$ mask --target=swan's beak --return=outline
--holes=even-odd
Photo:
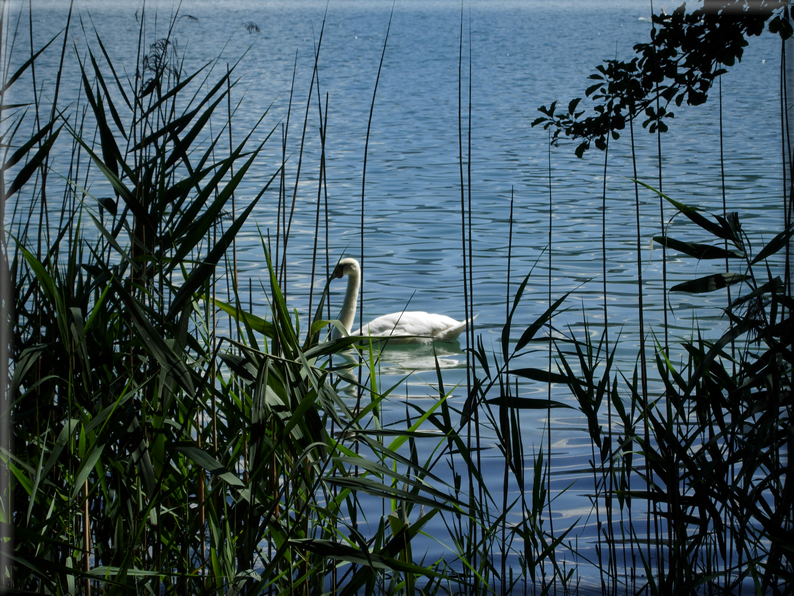
[[[343,268],[341,266],[337,266],[334,271],[332,275],[332,279],[335,279],[342,278],[344,274],[343,272]]]

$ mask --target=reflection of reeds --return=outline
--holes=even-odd
[[[788,479],[792,369],[791,294],[786,283],[760,267],[790,244],[791,226],[753,253],[735,213],[708,217],[658,191],[659,200],[724,247],[668,239],[664,213],[657,243],[695,259],[740,259],[742,274],[715,273],[671,288],[696,293],[737,286],[739,297],[728,296],[730,328],[718,339],[695,336],[674,356],[666,334],[650,363],[625,376],[614,362],[618,341],[606,326],[596,341],[589,326],[563,334],[551,326],[568,295],[553,297],[550,249],[548,308],[528,325],[516,316],[530,276],[511,291],[513,199],[511,192],[505,324],[493,353],[473,333],[466,336],[466,401],[458,407],[444,384],[444,348],[429,346],[421,353],[384,352],[325,337],[327,291],[309,297],[309,316],[300,317],[287,306],[287,248],[304,156],[299,152],[291,201],[287,193],[288,121],[282,130],[282,158],[254,199],[242,206],[235,191],[279,125],[258,136],[262,120],[235,145],[232,138],[233,65],[222,76],[185,72],[172,34],[147,47],[141,20],[140,75],[122,80],[100,40],[80,61],[81,95],[63,114],[58,106],[59,71],[52,110],[36,103],[26,112],[7,103],[7,91],[32,82],[38,55],[2,77],[6,152],[0,185],[14,206],[1,245],[14,302],[2,302],[4,320],[13,329],[7,394],[11,439],[2,443],[4,524],[16,534],[14,544],[2,542],[6,587],[34,592],[295,593],[545,593],[556,587],[575,593],[580,574],[565,561],[577,557],[576,526],[552,525],[552,410],[578,409],[591,442],[592,503],[597,526],[597,565],[602,592],[734,592],[751,580],[761,592],[783,591],[792,574],[790,554],[794,498]],[[243,302],[237,282],[234,239],[278,179],[276,238],[261,238],[268,265],[263,288],[270,304],[264,315]],[[465,318],[473,318],[471,155],[471,35],[467,105],[464,101],[464,14],[461,18],[459,143]],[[429,407],[406,401],[403,424],[384,424],[383,406],[400,387],[383,387],[379,361],[391,358],[401,369],[435,368],[438,394]],[[321,32],[304,117],[301,148],[315,97],[321,124],[315,239],[329,218],[322,214],[328,98],[323,109],[317,74]],[[547,412],[546,445],[528,454],[522,432],[522,409]],[[484,429],[494,433],[499,454],[501,486],[487,486],[483,472]],[[70,142],[72,149],[65,183],[50,170],[50,154]],[[450,554],[430,561],[424,554],[430,539],[440,540]],[[524,397],[520,390],[528,383],[549,387],[545,398]],[[524,357],[549,352],[548,366],[526,367]],[[604,321],[607,317],[606,247],[603,243]],[[607,227],[605,154],[602,235]],[[361,257],[364,253],[364,180],[362,180]],[[323,249],[315,241],[311,281]],[[85,190],[104,186],[107,196],[93,197]]]

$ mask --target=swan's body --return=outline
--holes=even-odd
[[[394,337],[389,341],[423,343],[453,341],[465,330],[469,320],[461,322],[447,316],[419,311],[400,312],[382,316],[370,321],[363,329],[363,335],[374,337]],[[362,335],[362,329],[351,332],[356,312],[356,306],[361,279],[361,270],[358,262],[352,258],[346,258],[339,261],[332,277],[337,279],[348,275],[347,287],[343,306],[338,319],[349,335]],[[343,336],[335,327],[332,332],[332,339]]]

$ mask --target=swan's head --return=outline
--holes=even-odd
[[[332,276],[333,279],[339,279],[346,275],[357,276],[360,272],[360,267],[358,261],[353,258],[346,258],[339,261]]]

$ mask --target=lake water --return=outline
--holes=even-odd
[[[594,149],[578,160],[571,142],[549,150],[547,132],[531,125],[539,106],[582,96],[596,65],[609,58],[630,58],[632,44],[648,41],[650,4],[632,0],[557,0],[466,2],[464,13],[464,105],[471,84],[471,196],[475,329],[487,350],[497,351],[505,312],[510,198],[514,196],[511,291],[533,270],[514,324],[518,334],[548,307],[549,251],[553,298],[573,290],[555,326],[581,330],[585,317],[596,334],[604,327],[601,232],[604,155]],[[461,8],[457,1],[396,1],[370,131],[364,202],[364,319],[409,308],[463,317],[458,111]],[[190,0],[180,10],[199,19],[180,19],[173,35],[185,51],[187,71],[220,55],[217,74],[239,59],[234,128],[239,139],[272,103],[259,137],[275,126],[276,132],[237,195],[238,209],[246,205],[281,163],[280,140],[296,63],[293,106],[288,133],[287,195],[292,196],[311,71],[326,4],[312,1]],[[319,94],[328,98],[327,131],[328,253],[332,262],[343,255],[362,258],[360,237],[362,174],[368,117],[392,2],[330,0],[319,59]],[[755,248],[781,230],[783,187],[780,142],[780,41],[769,34],[751,39],[743,60],[722,79],[727,209],[739,211]],[[627,376],[634,367],[638,346],[636,234],[629,131],[610,145],[606,184],[607,297],[611,324],[623,332],[618,357]],[[578,545],[584,557],[594,558],[595,525],[589,497],[594,487],[586,463],[592,457],[583,416],[568,409],[548,422],[545,412],[522,417],[525,453],[547,446],[543,428],[552,427],[552,488],[555,493],[555,531],[577,521]],[[706,106],[675,108],[676,117],[661,141],[665,193],[678,200],[721,213],[719,115],[716,89]],[[305,318],[313,250],[320,147],[316,94],[309,111],[306,143],[287,258],[289,301]],[[115,61],[132,73],[138,29],[135,7],[99,0],[75,3],[85,20],[89,13]],[[646,332],[662,322],[662,252],[650,239],[660,233],[658,196],[640,190],[642,253]],[[383,415],[392,422],[403,416],[405,397],[428,408],[434,395],[435,373],[427,353],[402,352],[383,365],[384,383],[401,378],[406,368],[416,371]],[[689,336],[694,325],[719,330],[724,293],[704,296],[669,294],[671,341]],[[253,286],[253,311],[267,313],[265,264],[258,228],[248,224],[237,242],[241,287]],[[658,185],[656,136],[636,127],[637,176],[652,185]],[[38,44],[65,23],[64,3],[38,1],[34,14]],[[712,263],[673,258],[668,263],[670,285],[717,270]],[[251,220],[275,236],[277,192],[266,192]],[[443,356],[445,386],[465,385],[465,356],[454,352]],[[503,469],[498,448],[483,452],[485,484],[500,487]],[[164,36],[171,4],[147,4],[161,15],[150,39]],[[523,359],[523,366],[548,367],[544,349]],[[695,240],[680,217],[671,226],[671,236]],[[596,585],[597,574],[569,556],[569,563],[579,563],[583,585]],[[523,383],[520,394],[546,397],[547,387]],[[92,35],[74,31],[76,52],[82,52]],[[565,387],[555,387],[552,398],[575,405]],[[338,281],[331,294],[335,310],[341,303],[344,286]],[[76,93],[77,77],[65,78],[64,98]],[[481,430],[486,447],[495,446],[494,432],[484,425]],[[45,85],[54,79],[54,68],[37,73]],[[551,192],[553,237],[549,242],[549,195]],[[259,33],[247,33],[244,22],[258,25]],[[454,401],[460,406],[465,390],[456,389]],[[323,281],[315,281],[315,303]],[[318,250],[327,250],[323,232]]]

